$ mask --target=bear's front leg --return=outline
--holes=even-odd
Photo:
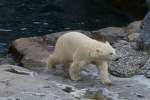
[[[111,80],[109,78],[108,65],[108,63],[106,62],[100,62],[100,64],[99,62],[97,66],[100,72],[100,75],[102,84],[110,85],[111,84]]]
[[[70,77],[71,79],[76,81],[81,79],[80,73],[81,69],[81,67],[85,65],[86,64],[85,61],[79,61],[81,62],[75,61],[77,62],[72,62],[71,67],[70,65],[69,71]]]

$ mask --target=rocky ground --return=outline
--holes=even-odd
[[[0,76],[1,74],[0,81],[0,100],[149,100],[150,96],[149,94],[150,90],[150,86],[149,84],[150,80],[145,78],[144,76],[137,76],[130,78],[120,78],[112,76],[111,77],[113,83],[114,84],[110,86],[106,86],[101,84],[97,73],[93,74],[93,72],[88,72],[82,71],[82,80],[77,82],[72,81],[69,79],[63,77],[63,73],[62,70],[58,69],[57,68],[57,72],[37,72],[29,70],[19,66],[7,65],[1,65],[0,68]],[[93,68],[91,69],[94,69],[94,65]],[[92,70],[95,71],[96,73],[96,70]]]
[[[21,67],[9,65],[1,65],[0,68],[0,75],[1,73],[0,82],[0,100],[77,100],[76,98],[72,96],[67,93],[64,92],[60,89],[54,84],[53,83],[39,77],[33,72],[29,70],[25,69]]]
[[[1,76],[0,83],[0,88],[2,88],[0,92],[0,96],[2,100],[62,100],[148,100],[150,97],[149,93],[150,91],[150,85],[148,84],[150,81],[148,78],[150,77],[150,61],[148,52],[141,51],[137,50],[136,42],[140,34],[138,33],[141,27],[142,21],[137,21],[130,24],[126,27],[110,27],[90,32],[77,30],[95,39],[103,41],[107,40],[111,43],[116,50],[120,57],[117,61],[110,63],[109,67],[109,71],[111,74],[111,78],[114,84],[110,86],[105,86],[101,84],[99,79],[97,70],[96,70],[95,66],[91,65],[87,66],[87,68],[82,70],[81,75],[82,73],[82,80],[77,82],[72,81],[64,77],[64,74],[60,66],[57,67],[55,71],[48,71],[45,66],[46,66],[46,60],[49,54],[53,51],[54,45],[58,37],[67,32],[62,32],[54,33],[43,36],[37,37],[21,38],[14,41],[11,48],[10,47],[10,52],[16,55],[18,63],[26,68],[9,65],[0,65]]]

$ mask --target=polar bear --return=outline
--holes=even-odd
[[[93,39],[79,32],[69,32],[65,34],[61,36],[60,36],[56,43],[55,48],[53,54],[49,55],[47,64],[48,64],[49,69],[53,68],[55,65],[60,64],[64,64],[64,69],[66,74],[67,72],[67,68],[69,71],[69,75],[72,80],[78,80],[82,77],[80,77],[80,73],[81,67],[87,64],[94,63],[97,67],[100,72],[101,82],[104,84],[111,84],[111,80],[109,79],[108,66],[108,62],[110,62],[116,55],[115,49],[107,42],[101,42]],[[67,67],[68,65],[69,67],[69,68]]]

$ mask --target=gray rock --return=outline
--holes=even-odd
[[[21,67],[10,65],[0,65],[0,100],[77,100],[76,98],[58,88],[56,85],[43,79],[39,78],[38,79],[38,74],[33,74],[35,73],[31,71]],[[19,71],[21,73],[27,73],[25,74],[19,74]],[[10,70],[14,69],[13,70],[13,71]],[[17,71],[18,73],[16,73]]]
[[[7,57],[1,57],[0,60],[0,65],[5,64],[16,64],[16,63],[12,56],[10,55],[5,56]]]
[[[119,60],[115,61],[111,63],[109,69],[110,73],[116,76],[121,77],[128,77],[138,74],[137,71],[138,73],[138,69],[139,71],[144,64],[145,64],[149,57],[148,53],[140,51],[137,51],[133,48],[132,47],[130,43],[125,41],[121,41],[123,40],[119,41],[117,42],[119,43],[115,43],[114,46],[116,49],[120,57]]]
[[[122,39],[126,39],[127,35],[127,33],[126,33],[124,28],[116,27],[107,27],[109,28],[105,28],[91,32],[93,33],[92,36],[93,34],[93,38],[98,39],[96,40],[108,41],[112,43],[116,42],[118,40]]]
[[[28,38],[21,38],[14,41],[13,43],[10,51],[17,55],[18,59],[19,59],[21,64],[26,67],[30,68],[35,67],[45,67],[46,65],[46,61],[45,63],[47,56],[48,58],[49,53],[48,48],[46,44],[43,40],[43,38],[39,37],[32,37]]]
[[[142,25],[143,21],[141,20],[132,22],[126,27],[125,28],[126,33],[128,33],[128,41],[130,42],[134,42],[134,44],[137,40],[138,41],[140,34],[141,33],[139,33],[142,27]],[[134,48],[137,48],[135,43]]]
[[[150,25],[150,10],[145,17],[143,22],[142,29],[140,32],[140,35],[138,40],[137,41],[137,48],[140,49],[145,50],[149,50],[150,48],[150,27],[149,29]]]
[[[129,35],[128,36],[128,40],[131,42],[136,42],[138,39],[140,35],[140,33],[135,32],[137,33],[133,33]]]
[[[143,21],[141,20],[137,21],[135,21],[130,23],[125,29],[128,34],[130,34],[135,33],[140,31],[142,26]]]
[[[140,31],[141,29],[141,28],[143,21],[141,20],[137,21],[135,21],[130,23],[130,24],[125,27],[109,27],[94,31],[91,32],[93,33],[92,36],[93,38],[99,40],[104,41],[108,41],[112,43],[113,43],[119,40],[127,40],[127,37],[132,40],[134,39],[134,41],[136,37],[137,39],[137,33],[136,35],[133,33],[136,33]]]

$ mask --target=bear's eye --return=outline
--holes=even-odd
[[[96,52],[99,53],[101,51],[98,49],[96,49]]]

